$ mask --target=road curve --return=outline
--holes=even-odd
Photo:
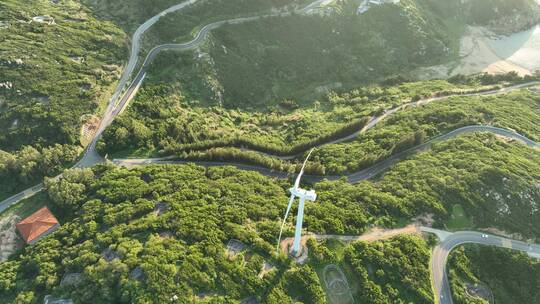
[[[168,8],[149,19],[137,28],[132,38],[131,52],[130,57],[117,86],[109,102],[94,138],[87,147],[82,157],[72,168],[85,168],[103,162],[103,158],[97,153],[96,148],[97,143],[103,132],[125,108],[138,89],[145,77],[147,68],[155,58],[160,51],[173,49],[180,50],[186,50],[195,48],[202,43],[211,30],[223,25],[244,22],[260,18],[264,16],[259,16],[235,19],[215,22],[205,26],[200,30],[192,41],[182,44],[168,44],[156,47],[148,54],[142,67],[137,75],[130,84],[122,98],[118,100],[124,90],[128,81],[132,75],[138,62],[140,50],[140,44],[143,34],[151,27],[162,17],[170,13],[181,10],[197,2],[199,0],[188,0]],[[12,196],[0,202],[0,213],[24,199],[32,196],[43,190],[43,183],[34,186]],[[317,0],[303,8],[295,11],[301,14],[306,14],[321,5],[324,0]],[[265,16],[276,16],[290,13],[278,13]]]
[[[136,30],[131,40],[131,50],[129,59],[127,64],[123,72],[120,80],[111,98],[111,103],[114,104],[122,92],[134,70],[137,64],[139,56],[140,50],[140,45],[141,39],[144,33],[151,27],[158,22],[160,18],[166,15],[183,9],[190,5],[195,3],[199,0],[188,0],[181,3],[168,8],[164,10],[158,14],[152,17],[139,26]]]
[[[349,182],[354,183],[369,179],[378,174],[386,170],[399,161],[404,159],[413,154],[430,149],[433,144],[453,138],[463,134],[478,132],[488,132],[497,135],[516,140],[532,148],[540,149],[540,144],[523,136],[511,130],[496,127],[480,125],[473,125],[460,128],[434,138],[424,143],[393,155],[369,167],[347,175],[332,176],[307,175],[303,176],[304,180],[312,182],[317,182],[324,179],[331,180],[336,180],[346,176]],[[218,166],[233,166],[239,169],[255,171],[267,176],[283,178],[289,177],[290,173],[268,169],[264,167],[233,162],[207,161],[198,161],[180,160],[174,159],[174,156],[160,158],[136,159],[116,159],[112,162],[121,166],[130,167],[151,164],[182,164],[195,163],[199,165],[207,167]]]
[[[533,257],[540,258],[540,245],[536,244],[531,244],[502,237],[476,232],[469,231],[452,233],[441,231],[447,234],[434,249],[431,264],[433,280],[435,291],[436,303],[443,304],[453,304],[451,290],[447,274],[447,267],[446,265],[449,253],[458,246],[464,244],[471,243],[494,246],[520,251],[528,254]]]

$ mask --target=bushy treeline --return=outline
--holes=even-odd
[[[405,235],[396,237],[390,240],[371,243],[357,242],[345,248],[344,262],[351,265],[351,270],[358,280],[359,286],[358,301],[362,303],[433,303],[434,298],[431,286],[429,266],[430,250],[425,241],[418,237]]]
[[[27,247],[0,266],[0,298],[25,303],[39,300],[45,294],[72,298],[80,303],[143,302],[168,302],[175,294],[184,302],[196,302],[204,293],[206,301],[237,301],[254,295],[261,303],[280,303],[276,299],[299,299],[306,302],[321,303],[322,290],[311,267],[292,267],[274,254],[276,238],[279,232],[280,221],[287,203],[289,181],[268,178],[254,172],[225,167],[204,168],[192,165],[153,165],[130,170],[108,166],[67,172],[60,180],[46,180],[46,192],[53,202],[51,208],[62,224],[60,230],[31,247]],[[459,201],[478,226],[493,226],[509,232],[518,232],[528,237],[538,237],[540,233],[536,227],[540,214],[530,202],[539,200],[540,191],[532,191],[539,178],[540,161],[538,152],[519,144],[507,143],[489,135],[469,135],[436,145],[434,150],[422,153],[398,164],[377,181],[351,184],[344,180],[314,184],[319,200],[306,206],[305,231],[323,234],[361,234],[371,225],[391,226],[420,214],[432,213],[440,225],[449,217],[451,206]],[[359,290],[363,299],[415,299],[421,302],[430,297],[424,284],[428,277],[421,261],[428,260],[420,241],[400,241],[391,245],[358,245],[349,251],[349,259],[359,275],[368,270],[368,276]],[[231,239],[238,239],[247,245],[246,251],[235,258],[227,258],[224,245]],[[62,276],[71,273],[82,273],[80,284],[59,286]],[[263,260],[270,262],[278,268],[259,279]],[[377,265],[384,272],[369,274],[368,264]],[[507,204],[511,214],[499,214],[499,204]],[[293,235],[292,218],[286,226],[285,235]]]
[[[61,1],[53,5],[45,1],[31,1],[23,3],[15,0],[8,0],[1,3],[0,19],[9,22],[10,26],[0,31],[0,39],[2,43],[2,57],[0,61],[0,74],[3,82],[12,83],[12,88],[0,88],[0,150],[17,150],[26,145],[79,144],[82,115],[95,113],[99,105],[107,101],[107,94],[120,72],[121,61],[125,58],[126,50],[124,43],[125,34],[112,23],[97,19],[77,1]],[[41,24],[30,19],[38,15],[48,15],[54,18],[55,24]]]
[[[40,182],[44,176],[53,176],[60,173],[66,166],[74,162],[78,157],[82,149],[80,147],[69,145],[57,145],[37,149],[31,146],[25,146],[20,150],[11,153],[0,150],[0,198],[7,195],[28,187],[32,183]]]
[[[458,304],[477,304],[490,302],[511,304],[528,303],[536,303],[540,301],[540,293],[537,288],[540,277],[540,262],[524,253],[520,253],[506,249],[477,245],[466,245],[458,248],[450,254],[448,266],[449,278],[454,302]],[[470,291],[478,284],[485,298],[472,297]]]
[[[503,95],[478,97],[455,97],[442,101],[438,101],[415,108],[407,109],[394,114],[366,133],[349,142],[325,146],[315,150],[314,159],[324,166],[327,174],[354,172],[398,152],[434,137],[464,126],[480,124],[493,125],[514,130],[534,140],[539,140],[540,128],[535,122],[540,120],[540,108],[535,94],[524,90]]]
[[[193,100],[191,96],[183,96],[174,87],[152,83],[145,86],[126,112],[108,128],[98,146],[102,154],[112,154],[129,151],[151,151],[155,154],[184,156],[191,155],[191,160],[196,158],[211,160],[208,155],[212,154],[222,160],[240,161],[240,158],[232,158],[232,154],[238,154],[236,147],[278,156],[291,156],[300,155],[312,148],[352,135],[362,129],[373,116],[382,115],[386,109],[423,98],[488,91],[513,84],[531,81],[531,77],[524,78],[511,74],[496,76],[482,74],[468,77],[456,77],[448,81],[440,80],[420,82],[405,82],[398,85],[362,87],[343,94],[331,93],[322,100],[294,109],[281,109],[279,105],[258,110],[237,108],[228,109],[216,106],[205,106]],[[422,142],[435,133],[429,128],[417,130],[407,127],[392,134],[393,145],[389,140],[376,136],[374,143],[370,139],[364,144],[375,144],[383,146],[379,151],[367,148],[362,151],[366,156],[359,158],[355,151],[346,157],[357,158],[348,162],[348,169],[337,163],[342,159],[340,153],[331,155],[325,166],[331,169],[326,173],[340,173],[365,167],[383,158]],[[442,116],[440,126],[445,126],[444,131],[450,128]],[[444,106],[440,112],[433,109],[434,115],[443,116]],[[420,110],[416,109],[407,112],[413,117]],[[271,168],[277,168],[277,160],[265,160],[274,163]],[[449,103],[450,99],[436,103]],[[429,124],[437,123],[430,118]],[[260,154],[259,159],[268,158]],[[264,164],[261,159],[257,164]],[[464,97],[464,101],[472,98]]]
[[[293,156],[302,153],[326,143],[351,135],[358,132],[370,121],[370,117],[365,117],[357,121],[349,123],[338,129],[328,134],[320,134],[320,136],[311,140],[298,143],[293,142],[289,145],[283,145],[274,144],[248,137],[244,135],[238,135],[234,138],[229,140],[219,140],[202,142],[198,142],[191,144],[170,145],[164,150],[165,154],[177,154],[183,152],[197,151],[220,147],[236,147],[279,156]],[[208,152],[218,156],[219,152],[212,152]]]
[[[262,120],[247,120],[252,128],[245,128],[241,116],[231,117],[236,111],[219,110],[214,118],[223,124],[207,123],[214,120],[211,111],[198,109],[188,119],[180,124],[171,125],[171,121],[180,120],[181,115],[187,115],[194,112],[179,108],[170,112],[171,107],[162,106],[168,110],[159,109],[161,120],[146,111],[140,110],[139,106],[150,107],[157,103],[145,104],[143,100],[135,102],[133,109],[116,123],[105,133],[104,141],[101,145],[104,154],[125,149],[138,149],[146,147],[158,147],[163,155],[175,155],[187,160],[227,161],[260,165],[271,169],[291,171],[290,161],[282,161],[276,158],[252,150],[278,155],[288,155],[300,153],[296,160],[301,163],[302,153],[312,147],[317,147],[312,159],[314,166],[307,171],[313,174],[325,174],[332,175],[359,171],[400,152],[423,143],[437,136],[464,126],[479,124],[493,125],[514,130],[534,140],[539,140],[540,129],[534,122],[540,120],[540,109],[534,92],[523,89],[516,92],[496,96],[454,97],[424,105],[420,107],[405,109],[391,115],[374,128],[346,142],[318,147],[318,145],[340,138],[361,128],[367,119],[360,120],[357,125],[351,124],[340,129],[331,136],[320,135],[307,145],[297,145],[288,149],[278,140],[284,136],[291,137],[292,133],[305,137],[298,130],[309,134],[316,131],[318,118],[311,126],[303,124],[300,130],[290,125],[282,126],[284,134],[276,132],[269,136],[269,129]],[[358,101],[359,96],[367,96],[363,89],[340,95],[332,94],[325,103],[335,108],[336,113],[361,104],[375,115],[382,115],[380,108],[371,107],[370,99]],[[137,143],[140,134],[148,134],[150,145],[145,141]],[[129,145],[122,145],[123,141],[116,136],[120,131],[127,140]],[[411,87],[408,92],[414,95],[422,91]],[[154,131],[158,127],[164,131],[152,132],[144,124],[149,124]],[[253,123],[260,123],[261,129],[253,128]],[[135,131],[135,127],[143,128],[146,132]],[[488,79],[485,84],[499,80]],[[238,148],[246,148],[253,151],[243,150]],[[372,91],[373,96],[380,94]],[[516,81],[525,81],[521,77]],[[283,122],[278,119],[278,126]],[[284,150],[277,150],[280,145]],[[390,99],[385,103],[393,103]],[[365,117],[370,116],[360,112]]]
[[[26,247],[21,254],[0,265],[0,297],[8,302],[31,303],[42,300],[43,295],[51,293],[58,297],[71,298],[80,303],[164,303],[176,296],[179,302],[191,303],[201,301],[234,303],[251,296],[264,303],[279,303],[301,299],[307,303],[324,303],[324,295],[313,270],[309,266],[297,267],[289,264],[274,252],[280,217],[286,204],[286,192],[279,183],[255,173],[226,168],[206,169],[194,166],[152,166],[131,170],[103,166],[90,169],[67,171],[60,180],[46,180],[47,192],[53,203],[51,207],[62,223],[60,230],[32,247]],[[246,250],[235,257],[228,257],[225,244],[231,239],[238,239],[247,245]],[[81,275],[79,283],[59,285],[64,275],[73,273]],[[275,265],[277,269],[259,277],[265,260]]]
[[[183,160],[196,162],[199,161],[222,162],[226,164],[254,165],[260,167],[287,173],[293,173],[301,171],[302,163],[293,163],[265,155],[260,153],[233,148],[211,148],[211,149],[199,152],[199,151],[186,152],[178,154],[178,157]],[[319,175],[325,175],[324,167],[319,163],[309,162],[311,163],[306,164],[305,172],[308,174]]]
[[[276,155],[295,155],[306,151],[313,147],[350,135],[361,130],[370,121],[369,114],[375,103],[369,104],[341,105],[328,100],[326,104],[284,113],[275,108],[268,111],[253,112],[237,109],[226,109],[218,107],[200,107],[190,104],[186,97],[178,96],[175,91],[165,85],[150,85],[141,90],[136,100],[130,105],[130,109],[116,120],[111,127],[106,130],[98,147],[101,153],[113,154],[118,151],[144,149],[176,154],[213,148],[230,147],[245,148]]]

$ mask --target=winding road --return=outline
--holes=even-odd
[[[103,158],[96,152],[96,145],[103,132],[127,106],[144,80],[148,68],[160,52],[168,50],[175,50],[180,51],[193,49],[201,45],[212,30],[224,25],[251,21],[267,16],[285,15],[290,13],[281,13],[259,16],[239,18],[211,23],[203,27],[190,42],[179,44],[166,44],[155,47],[148,53],[142,66],[136,76],[124,92],[127,83],[134,71],[139,58],[140,48],[140,42],[144,33],[162,17],[167,14],[181,10],[197,2],[199,0],[188,0],[167,9],[151,18],[141,25],[135,32],[132,39],[131,54],[117,87],[104,113],[97,131],[81,158],[73,167],[78,168],[86,168],[102,162]],[[417,106],[435,101],[442,100],[458,96],[478,96],[502,94],[540,84],[538,80],[491,91],[450,95],[441,97],[428,98],[413,102],[405,103],[395,108],[387,110],[383,115],[372,118],[368,124],[360,131],[323,144],[319,146],[339,143],[352,139],[374,127],[381,121],[390,115],[411,106]],[[377,164],[370,168],[359,171],[348,176],[351,182],[359,181],[371,177],[384,170],[409,153],[430,147],[426,146],[438,139],[434,140],[420,146],[395,155]],[[0,202],[0,213],[24,199],[32,196],[43,190],[43,184],[41,183],[14,195]],[[264,168],[243,164],[237,164],[225,162],[207,162],[201,161],[196,163],[204,166],[233,165],[240,169],[257,171],[268,176],[287,177],[287,173],[274,171]],[[135,165],[149,163],[188,163],[164,158],[159,159],[133,160],[117,160],[118,164],[129,165]],[[308,14],[326,1],[318,0],[294,12],[298,14]],[[495,132],[508,133],[509,137],[519,139],[524,137],[511,131],[502,129]],[[323,178],[319,176],[305,176],[312,181],[317,181]],[[490,128],[490,132],[496,130],[491,127],[472,126],[468,128]],[[288,156],[273,156],[285,159],[296,157],[296,155]],[[452,132],[462,132],[467,130],[463,128]],[[450,132],[439,139],[456,133]],[[329,180],[338,178],[329,176]]]
[[[397,162],[406,158],[413,154],[430,149],[434,143],[451,139],[463,134],[478,132],[488,132],[497,135],[516,140],[532,148],[540,149],[540,144],[521,135],[513,131],[496,127],[480,125],[473,125],[460,128],[434,138],[424,143],[393,155],[365,169],[346,175],[304,175],[302,179],[312,182],[317,182],[324,179],[331,180],[336,180],[346,176],[349,182],[354,183],[369,179],[386,170],[392,166]],[[130,167],[152,164],[182,164],[195,163],[199,165],[208,167],[217,166],[233,166],[239,169],[244,170],[256,171],[264,175],[273,177],[286,178],[291,174],[287,172],[278,171],[259,166],[232,162],[212,161],[177,160],[173,155],[168,157],[160,158],[126,159],[114,159],[113,163],[121,166]]]
[[[199,0],[188,0],[164,10],[142,24],[135,32],[132,39],[130,57],[117,86],[109,102],[94,138],[88,146],[80,160],[75,164],[74,168],[87,168],[103,161],[96,151],[96,145],[103,132],[127,106],[144,80],[148,68],[160,52],[171,50],[183,51],[194,49],[201,45],[212,30],[224,25],[246,22],[269,16],[285,15],[291,13],[279,13],[268,15],[240,18],[216,22],[204,26],[191,41],[181,44],[166,44],[155,47],[147,55],[140,69],[127,88],[126,87],[135,70],[139,59],[141,38],[146,31],[167,14],[181,10],[197,2]],[[482,233],[470,232],[460,232],[456,233],[440,232],[442,242],[435,249],[432,264],[436,294],[441,304],[451,304],[452,300],[446,273],[446,262],[449,252],[458,245],[466,243],[475,243],[510,248],[528,253],[534,256],[540,256],[540,245],[529,245],[525,243],[490,235],[486,237]],[[412,154],[429,149],[433,143],[450,139],[461,134],[476,132],[488,132],[517,140],[534,148],[540,148],[539,144],[513,131],[489,126],[467,126],[447,133],[418,146],[394,155],[368,168],[351,174],[347,176],[350,182],[358,182],[372,177],[382,172],[401,160]],[[373,117],[363,129],[357,132],[323,144],[324,145],[340,143],[354,138],[372,128],[388,116],[408,107],[420,105],[457,96],[477,96],[502,94],[523,88],[540,84],[540,82],[530,82],[501,89],[477,93],[458,94],[447,96],[424,99],[416,102],[405,103],[393,109],[388,110],[381,116]],[[201,161],[196,163],[205,166],[212,166],[233,165],[240,169],[257,171],[267,176],[287,177],[289,173],[273,171],[262,167],[224,162],[205,162]],[[125,166],[134,166],[154,163],[159,164],[179,164],[190,163],[194,161],[180,161],[170,157],[154,159],[136,159],[114,160],[117,164]],[[41,183],[12,196],[0,203],[0,213],[4,211],[11,206],[43,190],[43,184]],[[295,13],[308,14],[326,1],[318,0],[299,10]],[[304,176],[311,181],[319,181],[326,178],[331,180],[341,178],[341,176]],[[284,158],[293,158],[297,155],[278,156]]]
[[[510,249],[526,253],[531,257],[540,258],[540,245],[536,244],[531,244],[502,237],[483,233],[468,231],[454,233],[422,227],[420,229],[424,232],[433,233],[437,235],[441,241],[434,249],[432,258],[431,265],[435,295],[437,297],[436,302],[440,304],[453,304],[452,295],[450,285],[448,280],[446,263],[450,252],[459,245],[470,243],[493,246]]]

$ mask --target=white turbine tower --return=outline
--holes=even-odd
[[[300,246],[301,240],[301,233],[303,221],[304,209],[305,200],[311,201],[315,201],[317,196],[314,190],[307,190],[299,188],[302,175],[303,175],[306,164],[313,150],[311,150],[308,155],[304,162],[300,172],[297,178],[293,187],[289,189],[291,195],[281,227],[278,240],[278,251],[280,245],[281,237],[284,226],[294,200],[297,196],[299,199],[299,204],[297,217],[296,222],[296,226],[295,235],[291,252],[292,255],[297,256],[301,254]]]

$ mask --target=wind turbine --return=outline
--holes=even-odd
[[[301,254],[300,248],[301,238],[301,233],[303,221],[304,209],[305,200],[311,201],[315,201],[317,196],[314,190],[306,190],[299,187],[302,175],[303,175],[306,164],[310,156],[313,151],[313,148],[309,153],[304,162],[300,172],[296,179],[295,183],[293,187],[288,190],[291,194],[284,218],[281,227],[278,240],[278,251],[279,249],[280,243],[283,229],[294,200],[297,196],[299,199],[299,204],[297,217],[296,222],[296,226],[295,235],[291,252],[292,255],[297,256]]]

